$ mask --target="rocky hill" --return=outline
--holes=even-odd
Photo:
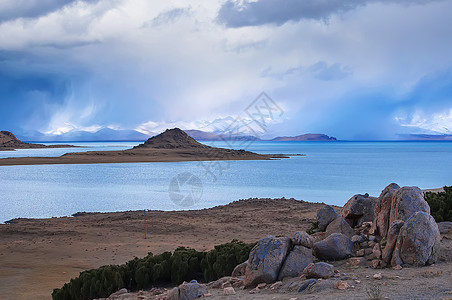
[[[150,138],[144,143],[133,148],[136,149],[149,148],[158,149],[188,149],[197,148],[204,149],[210,147],[198,142],[182,130],[178,128],[174,128],[172,129],[168,129],[164,132],[160,134]]]
[[[8,131],[0,131],[0,151],[12,150],[19,149],[27,149],[50,148],[60,148],[73,147],[75,146],[67,145],[54,145],[48,146],[41,144],[25,143],[21,141],[12,133]]]

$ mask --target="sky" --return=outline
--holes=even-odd
[[[160,1],[138,0],[1,0],[0,5],[0,129],[23,133],[37,131],[48,134],[58,134],[79,130],[95,131],[104,128],[136,130],[146,133],[157,133],[163,129],[176,126],[185,129],[220,130],[231,120],[242,119],[252,123],[248,109],[263,91],[279,109],[278,115],[268,119],[260,134],[268,136],[322,133],[342,139],[397,139],[403,134],[452,134],[452,17],[452,0],[224,0],[194,1],[172,0]]]

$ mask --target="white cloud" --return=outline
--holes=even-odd
[[[452,22],[448,12],[452,10],[451,1],[436,1],[421,5],[413,4],[408,6],[389,1],[372,1],[340,14],[330,14],[328,22],[302,18],[276,26],[267,25],[238,28],[227,28],[217,22],[217,15],[224,1],[193,1],[101,0],[96,2],[74,2],[34,18],[12,19],[0,24],[0,53],[20,53],[34,68],[51,73],[73,76],[73,95],[56,110],[45,131],[51,131],[66,128],[66,124],[83,127],[99,124],[103,126],[114,123],[122,127],[155,132],[158,126],[175,126],[201,128],[205,122],[227,116],[240,115],[247,106],[260,92],[265,91],[285,109],[287,117],[298,120],[290,130],[309,130],[313,125],[336,116],[325,116],[329,107],[364,90],[384,95],[396,102],[410,92],[417,82],[426,75],[452,66],[452,37],[449,32]],[[331,125],[332,131],[338,126]],[[333,132],[340,137],[341,132]]]

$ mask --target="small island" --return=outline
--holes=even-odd
[[[235,160],[267,160],[279,158],[288,158],[288,156],[280,154],[258,154],[253,152],[242,150],[237,150],[213,147],[202,144],[189,136],[182,130],[178,128],[169,129],[162,133],[149,139],[145,142],[131,149],[119,151],[93,151],[70,153],[65,154],[59,157],[28,157],[8,158],[0,159],[0,166],[13,165],[33,165],[56,164],[85,164],[108,163],[128,163],[151,162],[168,162],[191,161]]]

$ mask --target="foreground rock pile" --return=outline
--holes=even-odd
[[[253,294],[265,289],[276,290],[282,288],[299,292],[307,292],[327,286],[341,290],[347,289],[352,286],[345,280],[352,279],[355,285],[361,283],[358,278],[340,274],[333,265],[335,261],[343,261],[352,266],[363,266],[376,269],[383,268],[391,268],[399,270],[406,266],[424,266],[436,263],[440,244],[440,231],[436,222],[430,214],[430,208],[423,196],[423,192],[417,187],[401,187],[393,183],[384,189],[378,198],[367,195],[354,195],[338,213],[330,206],[325,206],[318,211],[317,216],[318,229],[311,235],[303,231],[296,232],[291,238],[270,236],[261,239],[251,251],[248,260],[236,267],[230,277],[225,277],[205,285],[193,281],[163,292],[159,299],[193,299],[204,296],[211,296],[207,289],[223,289],[223,295],[234,295],[237,289],[249,289],[249,293]],[[441,223],[442,232],[452,232],[452,222]],[[379,281],[382,277],[381,273],[376,273],[373,278]],[[332,281],[324,280],[329,278],[335,279]]]

